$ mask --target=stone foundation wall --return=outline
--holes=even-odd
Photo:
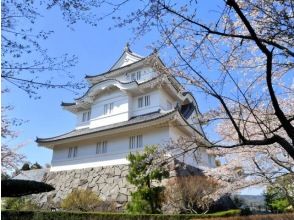
[[[43,178],[43,182],[52,185],[56,190],[47,193],[37,194],[33,196],[33,199],[39,203],[43,208],[59,207],[61,201],[75,188],[80,189],[89,189],[96,193],[100,198],[102,200],[107,201],[111,201],[115,202],[117,208],[124,206],[125,203],[130,200],[130,193],[136,188],[126,181],[126,177],[128,173],[128,165],[114,165],[116,166],[99,167],[83,169],[78,169],[66,171],[50,172],[46,173]]]
[[[131,198],[130,194],[135,190],[135,187],[129,183],[126,178],[128,171],[128,165],[113,165],[115,166],[98,167],[83,169],[78,169],[66,171],[51,172],[47,171],[41,181],[51,185],[55,188],[55,190],[47,193],[33,195],[32,198],[43,208],[51,208],[53,207],[60,208],[60,202],[74,189],[89,189],[96,193],[103,201],[113,202],[117,209],[123,209],[125,205]],[[178,176],[197,175],[201,175],[201,171],[197,168],[175,161],[169,164],[170,178]],[[167,183],[163,180],[163,184]]]

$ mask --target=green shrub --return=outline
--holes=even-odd
[[[75,189],[69,194],[68,194],[66,198],[61,202],[61,206],[64,210],[75,211],[92,211],[96,210],[99,205],[100,205],[101,201],[97,195],[95,193],[88,189],[86,190],[79,189]]]
[[[17,211],[24,210],[38,210],[39,208],[39,206],[33,202],[33,201],[29,199],[24,197],[19,197],[21,198],[3,198],[2,201],[2,209],[17,210]]]
[[[273,184],[267,187],[265,195],[266,207],[274,213],[279,212],[279,213],[286,212],[292,209],[293,211],[294,203],[294,174],[288,174],[277,178],[276,179]]]
[[[82,212],[61,212],[59,211],[55,212],[41,211],[43,212],[23,211],[11,211],[5,210],[7,211],[2,211],[1,215],[2,219],[9,220],[66,220],[70,219],[71,220],[184,220],[208,218],[213,218],[221,216],[234,216],[240,212],[237,210],[233,210],[221,212],[219,216],[218,213],[210,214],[178,214],[174,215],[154,214],[139,214],[117,213],[104,213]]]
[[[289,204],[289,200],[285,198],[283,199],[277,199],[273,201],[272,200],[271,206],[273,210],[278,212],[280,213],[285,212],[288,210],[286,209],[291,209],[291,205]]]
[[[245,216],[251,215],[252,213],[249,207],[244,207],[246,208],[242,208],[240,214],[240,215]]]

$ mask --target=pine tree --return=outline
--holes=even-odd
[[[35,163],[31,165],[30,169],[42,169],[43,167],[37,162],[35,162]]]
[[[21,169],[21,170],[26,171],[31,169],[30,166],[31,165],[27,162],[25,163],[24,163]]]
[[[137,187],[137,190],[131,194],[133,199],[128,203],[127,207],[127,211],[131,213],[161,213],[161,194],[165,188],[159,184],[162,179],[168,177],[169,173],[167,169],[162,166],[158,166],[154,165],[155,160],[154,156],[157,152],[157,146],[149,146],[151,147],[146,147],[143,153],[130,154],[127,158],[130,162],[129,169],[129,173],[127,179],[129,182]]]

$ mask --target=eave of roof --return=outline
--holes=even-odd
[[[119,80],[113,79],[107,79],[102,81],[98,84],[96,84],[92,86],[86,91],[84,95],[74,100],[79,101],[87,97],[88,94],[93,88],[101,83],[108,81],[113,81],[118,83],[122,85],[129,85],[133,84],[139,87],[146,85],[146,84],[162,80],[165,75],[160,76],[162,77],[155,77],[144,82],[140,83],[136,82],[138,81],[124,82],[120,82]],[[173,82],[174,77],[172,76],[166,76],[166,79],[170,81],[172,83],[170,83],[178,93],[181,89],[183,89],[182,85],[177,81],[175,81]],[[76,106],[77,104],[76,102],[72,103],[68,103],[62,102],[61,106],[70,108],[66,108],[71,111],[71,108]]]
[[[85,94],[78,98],[75,98],[75,100],[79,100],[85,97],[93,87],[101,83],[108,81],[114,81],[119,83],[123,85],[125,85],[136,84],[137,86],[140,85],[137,81],[123,82],[120,81],[115,79],[107,79],[103,80],[100,82],[94,85],[93,85],[90,87],[89,88],[85,93]]]
[[[198,136],[200,136],[208,143],[209,143],[205,136],[204,136],[194,127],[188,123],[188,122],[181,113],[177,107],[176,109],[164,114],[160,114],[160,113],[159,109],[157,112],[150,113],[143,115],[138,116],[128,121],[105,126],[91,129],[87,128],[86,129],[74,130],[65,134],[49,138],[36,138],[36,142],[41,146],[49,146],[60,141],[68,140],[79,137],[84,137],[88,135],[92,135],[98,133],[100,133],[113,130],[121,129],[125,127],[129,127],[144,123],[147,124],[157,120],[162,120],[166,119],[166,123],[171,121],[170,119],[175,117],[176,115],[180,116],[180,118],[187,126],[187,128],[189,128],[196,132]],[[145,116],[151,115],[157,113],[156,117],[152,117],[146,120]],[[130,121],[135,119],[139,117],[144,117],[140,120],[136,121],[132,123],[129,123]],[[75,134],[75,132],[82,132],[79,134]]]
[[[61,106],[67,107],[65,106],[72,106],[76,105],[76,103],[72,103],[63,102],[62,101]]]
[[[90,76],[92,75],[86,75],[85,77],[86,79],[90,79],[93,78],[107,75],[120,70],[134,65],[143,61],[147,59],[149,57],[144,57],[146,58],[142,58],[142,59],[129,64],[115,69],[110,70],[100,74],[94,75]]]
[[[74,130],[61,135],[49,138],[36,138],[36,142],[40,145],[47,143],[54,142],[61,140],[62,140],[83,136],[88,135],[96,133],[103,132],[111,130],[118,129],[125,127],[133,126],[139,124],[145,123],[164,118],[165,117],[172,116],[178,112],[178,110],[174,110],[164,114],[160,113],[158,112],[160,111],[150,113],[148,114],[138,116],[127,121],[114,124],[91,129],[89,128]],[[150,116],[149,119],[147,119],[149,115]],[[152,118],[152,114],[154,114],[153,116]]]

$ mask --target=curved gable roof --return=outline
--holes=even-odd
[[[129,64],[131,64],[138,61],[143,59],[143,57],[137,54],[133,53],[130,49],[128,45],[127,45],[124,50],[124,51],[119,58],[112,66],[109,71],[125,66]]]

